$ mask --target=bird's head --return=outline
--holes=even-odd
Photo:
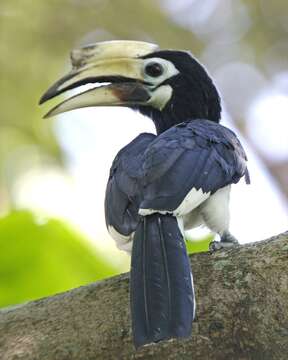
[[[47,113],[46,118],[63,112],[84,107],[97,106],[127,106],[138,110],[151,118],[154,122],[158,133],[164,131],[168,128],[181,122],[196,119],[207,119],[218,122],[220,118],[221,108],[219,96],[215,86],[203,66],[186,51],[164,50],[159,50],[156,45],[144,42],[132,41],[110,41],[96,44],[72,51],[71,58],[73,68],[68,74],[56,82],[41,98],[40,104],[62,93],[88,83],[96,83],[96,87],[71,97],[62,102]]]

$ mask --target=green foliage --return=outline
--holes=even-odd
[[[80,235],[59,220],[51,219],[43,219],[28,211],[15,211],[0,219],[0,307],[16,304],[54,294],[117,274],[119,271],[109,263]],[[201,240],[187,241],[187,248],[189,253],[207,251],[213,236],[208,236]]]
[[[214,237],[213,234],[211,234],[199,240],[192,239],[188,238],[186,242],[186,246],[187,248],[188,254],[203,252],[207,252],[209,249],[209,245],[212,240],[213,242]]]
[[[28,211],[15,211],[0,220],[0,306],[5,306],[43,297],[63,291],[116,274],[117,270],[108,263],[79,235],[60,220],[44,220],[36,217]]]

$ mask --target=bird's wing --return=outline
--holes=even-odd
[[[219,189],[233,183],[237,183],[243,175],[249,183],[249,177],[246,165],[246,155],[236,135],[229,129],[217,123],[207,120],[194,120],[183,123],[169,129],[156,138],[148,146],[144,154],[143,169],[143,175],[141,179],[141,185],[143,193],[139,213],[145,215],[156,211],[171,212],[178,216],[191,211]]]
[[[135,231],[139,220],[138,210],[141,199],[141,191],[139,179],[142,173],[143,155],[148,145],[155,139],[155,135],[151,134],[141,134],[119,152],[115,158],[112,165],[106,190],[105,201],[105,210],[106,224],[109,232],[116,242],[119,248],[126,250],[126,244],[130,243],[131,237]]]

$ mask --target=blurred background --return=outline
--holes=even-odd
[[[103,207],[105,187],[111,162],[119,149],[143,131],[154,131],[151,121],[128,109],[120,108],[107,108],[77,110],[50,120],[43,120],[42,116],[51,107],[51,103],[41,108],[37,104],[40,97],[49,86],[69,69],[69,52],[73,48],[97,41],[117,39],[130,39],[154,42],[165,48],[190,50],[207,68],[214,79],[222,95],[223,105],[223,123],[236,131],[247,150],[252,183],[249,187],[241,183],[233,189],[231,207],[231,230],[241,243],[260,240],[287,230],[288,226],[288,8],[286,0],[136,0],[63,0],[33,1],[0,0],[0,306],[15,304],[52,294],[129,270],[129,257],[118,250],[106,232]],[[189,238],[196,240],[189,245],[189,251],[204,251],[212,237],[204,228],[188,233]]]

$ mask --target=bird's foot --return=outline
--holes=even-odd
[[[232,235],[229,232],[225,232],[221,237],[220,241],[212,241],[209,246],[209,248],[210,252],[214,252],[221,249],[227,249],[232,248],[238,245],[239,243],[237,239]]]
[[[239,244],[238,240],[230,233],[229,232],[225,232],[221,237],[221,238],[220,242],[223,243],[236,245]]]

